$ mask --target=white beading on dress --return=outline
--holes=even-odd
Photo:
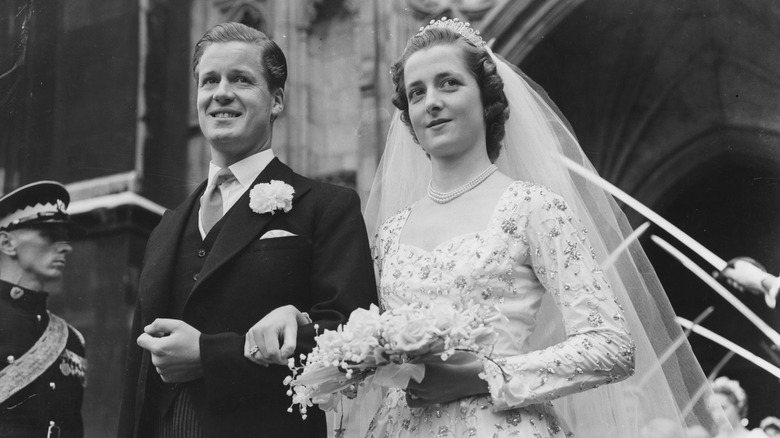
[[[367,437],[549,437],[574,436],[567,426],[557,419],[550,401],[559,397],[624,379],[633,373],[635,352],[620,305],[615,299],[590,247],[586,232],[561,198],[543,187],[524,182],[513,182],[501,196],[485,230],[457,236],[442,243],[430,251],[400,242],[401,232],[413,207],[407,208],[386,221],[378,232],[374,250],[379,276],[380,305],[388,309],[411,302],[448,301],[461,306],[470,302],[495,306],[506,319],[494,324],[498,338],[490,360],[483,361],[491,395],[464,398],[453,402],[409,409],[402,390],[390,390],[369,427]],[[544,329],[544,322],[535,319],[545,293],[551,293],[564,319],[565,341],[540,350],[529,351],[528,338],[535,329]]]

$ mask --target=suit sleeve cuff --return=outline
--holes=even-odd
[[[200,341],[202,367],[207,400],[213,404],[219,404],[238,401],[243,399],[252,398],[254,390],[251,388],[258,388],[260,383],[256,381],[256,373],[252,373],[252,366],[260,368],[247,360],[243,355],[244,338],[236,334],[228,333],[212,335],[201,334]]]

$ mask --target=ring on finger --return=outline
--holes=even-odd
[[[249,355],[253,355],[252,356],[259,352],[260,348],[258,345],[254,345],[249,351]]]

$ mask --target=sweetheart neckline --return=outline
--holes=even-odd
[[[474,231],[460,234],[450,237],[435,245],[429,250],[414,244],[401,242],[401,237],[409,217],[411,215],[412,209],[416,203],[409,206],[404,210],[404,216],[397,237],[396,243],[398,247],[404,246],[417,249],[428,254],[433,254],[437,252],[439,248],[453,241],[467,237],[489,232],[498,213],[499,207],[514,187],[520,183],[520,181],[512,181],[506,188],[499,197],[490,215],[485,228],[478,231]]]

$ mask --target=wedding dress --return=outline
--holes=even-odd
[[[388,308],[405,301],[438,299],[459,300],[466,298],[496,304],[510,321],[498,327],[501,337],[494,354],[497,364],[486,360],[485,371],[491,395],[465,399],[421,410],[406,408],[403,392],[391,389],[385,397],[358,396],[344,422],[345,436],[515,436],[519,437],[556,436],[641,438],[647,435],[646,425],[665,423],[676,436],[685,436],[688,427],[703,427],[713,432],[717,425],[704,402],[710,393],[708,383],[679,325],[663,288],[618,204],[605,190],[569,171],[563,157],[595,172],[566,121],[544,92],[512,65],[490,52],[502,79],[510,111],[501,153],[496,163],[500,171],[517,181],[501,198],[486,230],[449,239],[430,252],[398,241],[412,204],[424,196],[431,177],[431,164],[395,112],[385,147],[364,214],[371,236],[378,235],[377,254],[381,267],[380,300]],[[622,382],[607,384],[627,377],[633,357],[634,375]]]
[[[369,428],[368,437],[456,437],[469,436],[492,437],[568,437],[569,427],[558,417],[549,401],[571,393],[622,380],[633,372],[634,350],[622,311],[592,253],[586,232],[563,200],[543,187],[524,182],[515,182],[502,194],[484,231],[462,235],[443,242],[431,251],[399,242],[403,228],[413,206],[394,216],[381,227],[376,244],[381,304],[386,310],[412,302],[445,301],[455,305],[494,306],[503,317],[493,324],[498,337],[489,360],[484,361],[491,395],[465,398],[453,402],[412,409],[407,407],[403,390],[390,391]],[[527,339],[537,325],[536,316],[545,294],[551,294],[563,317],[567,335],[566,341],[542,350],[530,351]]]

